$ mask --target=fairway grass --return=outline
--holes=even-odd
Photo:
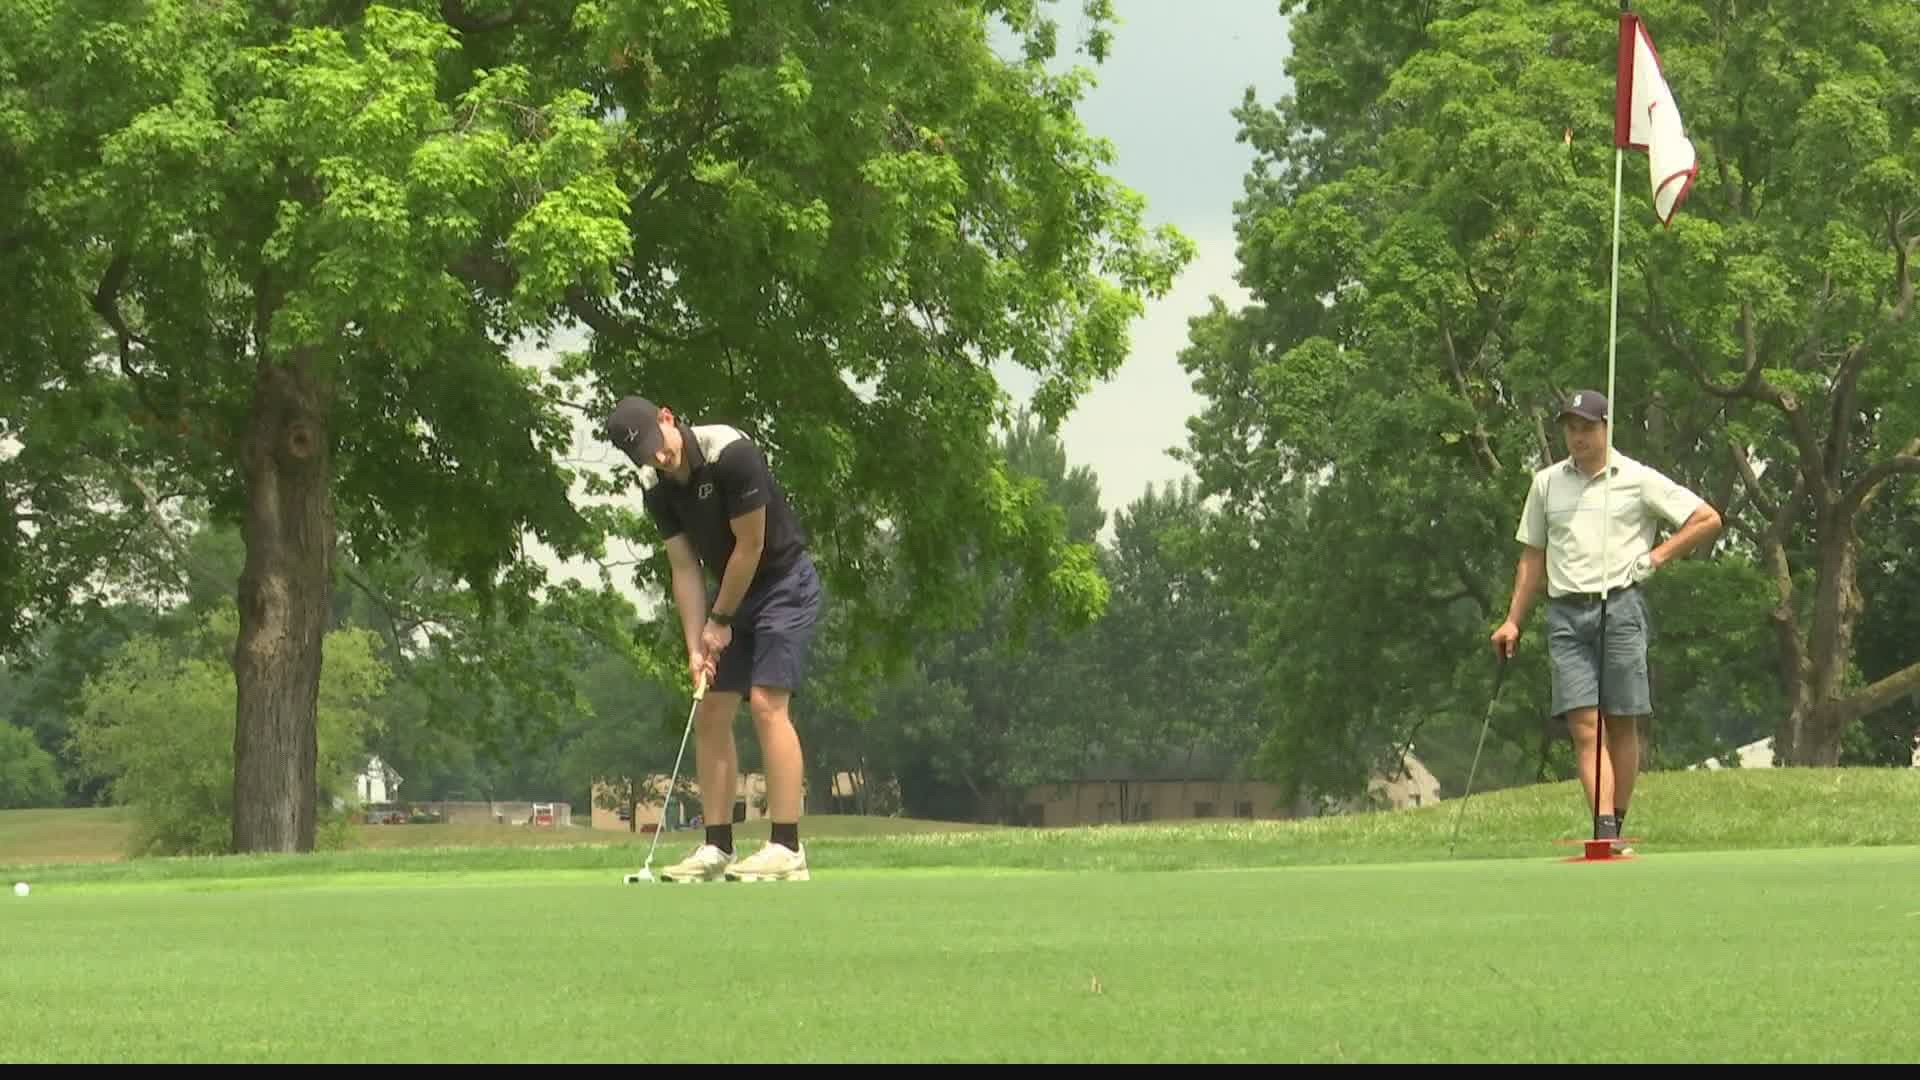
[[[1912,972],[1920,969],[1920,848],[1662,855],[1609,864],[1569,864],[1552,857],[1186,873],[850,872],[784,885],[626,886],[604,873],[421,875],[401,871],[343,888],[319,874],[275,889],[210,888],[191,880],[140,888],[49,886],[0,906],[7,1003],[0,1061],[1036,1061],[1902,1061],[1920,1056],[1911,1009]]]
[[[354,850],[289,855],[104,861],[98,852],[121,811],[0,812],[0,881],[31,880],[30,897],[0,896],[0,961],[6,973],[0,1061],[1033,1061],[1909,1061],[1920,1057],[1909,988],[1920,965],[1920,771],[1848,769],[1655,774],[1644,779],[1629,818],[1641,857],[1609,863],[1568,862],[1588,825],[1573,783],[1480,794],[1465,806],[1457,854],[1447,851],[1459,806],[1297,821],[1206,821],[1064,829],[967,827],[897,819],[808,817],[804,828],[816,880],[794,884],[621,885],[646,854],[646,835],[384,826]],[[656,866],[681,855],[699,834],[664,836]],[[743,851],[765,840],[765,822],[739,827]]]
[[[1579,787],[1572,781],[1478,794],[1464,804],[1454,800],[1414,810],[1284,821],[1225,819],[1057,829],[999,828],[883,818],[815,816],[803,822],[803,834],[816,872],[1041,870],[1060,871],[1160,871],[1543,857],[1575,853],[1592,826]],[[585,830],[545,831],[504,827],[378,826],[362,830],[375,838],[350,850],[297,855],[60,862],[57,835],[67,814],[86,828],[103,828],[98,816],[119,811],[0,811],[0,876],[51,883],[108,887],[179,881],[266,883],[320,876],[340,884],[364,875],[372,884],[389,875],[551,874],[635,869],[645,857],[650,836]],[[1655,773],[1642,778],[1626,829],[1643,854],[1920,845],[1920,769],[1796,769]],[[700,841],[698,832],[662,836],[656,866],[675,860]],[[766,840],[765,821],[736,828],[743,851]],[[41,815],[35,828],[12,826],[18,815]],[[1450,849],[1456,816],[1460,821],[1457,848]]]

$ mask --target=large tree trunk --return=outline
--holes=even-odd
[[[242,452],[247,506],[243,530],[247,560],[239,584],[239,634],[233,661],[238,691],[234,752],[233,848],[239,852],[306,852],[314,848],[317,787],[317,702],[324,635],[327,629],[335,524],[331,504],[326,404],[308,376],[304,356],[294,369],[262,364]]]
[[[1817,556],[1817,582],[1811,631],[1803,645],[1795,624],[1792,586],[1785,573],[1785,551],[1777,542],[1769,540],[1770,561],[1774,564],[1779,603],[1772,617],[1781,636],[1783,681],[1789,709],[1777,727],[1774,742],[1776,762],[1780,765],[1826,767],[1838,765],[1846,730],[1858,720],[1920,690],[1920,662],[1862,688],[1847,690],[1846,677],[1853,658],[1853,635],[1865,605],[1858,587],[1858,545],[1853,526],[1856,514],[1829,509],[1821,515]]]
[[[1783,764],[1805,766],[1832,766],[1838,764],[1840,746],[1851,711],[1845,707],[1844,680],[1852,654],[1852,637],[1862,606],[1857,584],[1857,549],[1851,520],[1842,520],[1832,507],[1823,508],[1818,535],[1816,589],[1811,632],[1807,641],[1803,679],[1798,679],[1775,739],[1776,759]]]

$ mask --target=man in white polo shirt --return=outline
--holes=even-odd
[[[1603,394],[1585,389],[1572,395],[1559,414],[1570,457],[1535,472],[1515,538],[1523,545],[1507,619],[1491,636],[1497,656],[1512,657],[1524,622],[1543,584],[1548,592],[1547,629],[1552,676],[1552,715],[1566,717],[1588,806],[1596,813],[1595,837],[1618,840],[1639,766],[1639,721],[1652,713],[1647,654],[1651,618],[1641,584],[1667,563],[1710,541],[1723,525],[1717,511],[1693,492],[1614,448],[1608,462],[1609,405]],[[1605,748],[1598,748],[1600,693],[1606,695]],[[1656,547],[1657,525],[1663,521],[1678,532]],[[1606,596],[1606,647],[1600,644],[1601,595]]]

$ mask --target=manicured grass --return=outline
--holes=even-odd
[[[1177,1061],[1900,1061],[1920,1053],[1912,1018],[1912,973],[1920,968],[1920,848],[1652,855],[1616,864],[1566,864],[1552,857],[1186,873],[825,871],[804,885],[621,886],[618,874],[587,870],[312,875],[256,890],[219,878],[117,888],[106,882],[45,883],[26,900],[0,896],[0,946],[7,968],[5,1061]],[[1057,834],[1056,856],[1109,832]]]
[[[644,858],[646,835],[378,826],[380,845],[312,855],[71,862],[126,825],[115,811],[0,812],[0,881],[32,880],[31,897],[0,896],[0,946],[9,979],[1,1061],[1119,1061],[1902,1061],[1920,1055],[1907,989],[1920,960],[1920,780],[1914,770],[1760,770],[1646,776],[1628,818],[1642,857],[1611,864],[1567,863],[1588,825],[1572,783],[1487,793],[1468,802],[1456,858],[1446,850],[1459,806],[1293,822],[1187,822],[1056,830],[974,828],[888,819],[810,818],[804,825],[817,880],[796,885],[622,886],[620,877]],[[678,857],[698,835],[664,837],[658,862]],[[738,830],[744,850],[765,838],[761,823]]]
[[[133,829],[127,810],[112,808],[0,810],[0,865],[57,862],[90,862],[116,859],[123,856]]]
[[[1173,822],[1071,829],[982,828],[886,818],[810,817],[802,825],[811,860],[823,870],[1160,870],[1406,862],[1447,858],[1459,801],[1414,810],[1305,820]],[[1798,769],[1659,773],[1643,777],[1633,800],[1627,829],[1645,854],[1713,851],[1883,846],[1920,843],[1920,769]],[[451,826],[378,826],[366,830],[408,844],[310,855],[136,860],[108,864],[23,867],[33,861],[0,844],[0,873],[59,882],[128,883],[196,879],[279,879],[318,875],[537,872],[632,869],[644,858],[649,836],[576,830],[556,832],[501,827],[466,838]],[[1531,858],[1574,853],[1591,826],[1577,783],[1567,782],[1479,794],[1466,802],[1454,859]],[[684,832],[663,836],[656,864],[677,858],[698,841],[698,833]],[[759,821],[738,831],[746,850],[765,839],[767,825]],[[462,843],[421,848],[446,838]],[[548,842],[522,843],[532,833]]]
[[[636,846],[642,854],[653,840],[649,833],[594,830],[586,827],[548,828],[485,824],[355,825],[347,850],[319,852],[318,859],[336,861],[369,853],[369,865],[379,865],[382,855],[423,851],[445,853],[528,848],[594,848],[615,862],[642,857],[632,854]],[[130,811],[120,808],[0,810],[0,873],[18,872],[52,863],[121,863],[134,829]],[[889,837],[926,833],[991,831],[995,826],[898,818],[825,815],[808,819],[808,834],[836,838]],[[147,858],[134,861],[141,869],[129,871],[126,867],[98,871],[110,877],[131,872],[135,876],[172,873],[201,874],[233,860]],[[764,841],[770,828],[764,820],[739,825],[738,833],[745,841]],[[663,836],[659,845],[664,852],[694,841],[699,833],[684,831]]]

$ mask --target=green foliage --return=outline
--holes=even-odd
[[[1913,643],[1920,640],[1920,579],[1911,570],[1920,563],[1920,485],[1910,485],[1897,497],[1884,499],[1870,509],[1863,530],[1866,540],[1861,558],[1861,592],[1870,602],[1858,628],[1855,652],[1860,680],[1869,683],[1896,673],[1908,662]],[[1849,730],[1841,763],[1894,766],[1911,765],[1920,746],[1920,695],[1909,695]]]
[[[1127,356],[1129,324],[1193,254],[1184,237],[1145,225],[1142,200],[1106,175],[1113,155],[1074,115],[1091,73],[1049,74],[1059,28],[1035,0],[956,6],[941,0],[878,0],[801,6],[767,0],[264,4],[113,0],[80,6],[29,0],[0,10],[0,304],[0,437],[21,447],[0,463],[0,648],[12,649],[73,606],[134,526],[183,496],[202,499],[220,523],[277,521],[263,510],[293,464],[258,447],[317,432],[318,543],[289,547],[249,534],[250,555],[302,556],[281,571],[320,581],[332,546],[365,568],[423,558],[475,610],[474,639],[525,619],[548,583],[529,539],[565,558],[604,559],[609,543],[655,539],[635,508],[582,505],[628,486],[572,459],[577,410],[596,420],[617,396],[643,390],[693,418],[736,422],[760,437],[815,537],[833,595],[861,613],[847,624],[859,653],[900,652],[912,629],[967,622],[986,601],[969,563],[979,553],[1017,565],[1021,610],[1090,619],[1103,601],[1087,556],[994,458],[993,433],[1013,406],[990,372],[1007,360],[1039,376],[1041,413],[1055,422]],[[1082,18],[1088,55],[1104,56],[1111,5],[1088,0]],[[152,545],[130,553],[125,572],[164,577],[171,551]],[[587,346],[556,366],[524,358],[586,331]],[[637,584],[662,595],[663,559],[641,566]],[[270,678],[307,678],[320,666],[301,656]],[[997,56],[989,37],[1010,29],[1020,56]],[[474,664],[488,641],[455,652]]]
[[[649,782],[654,776],[664,779],[671,770],[692,705],[688,695],[669,695],[664,688],[613,656],[606,656],[574,677],[587,703],[588,720],[567,745],[563,759],[568,791],[583,803],[603,809],[632,811],[636,806],[656,805],[665,793],[664,782],[657,787]],[[700,804],[694,786],[696,753],[689,735],[678,788],[672,793],[676,804],[692,809]],[[630,822],[637,830],[637,817]]]
[[[131,806],[138,824],[134,847],[137,854],[204,854],[228,851],[231,841],[234,724],[233,675],[225,659],[237,625],[234,611],[226,608],[209,614],[179,638],[138,635],[114,654],[101,672],[84,687],[72,726],[73,749],[81,769],[110,780],[107,791],[114,802]],[[364,762],[365,741],[378,730],[371,706],[385,689],[390,673],[377,657],[378,639],[366,630],[340,630],[327,635],[328,661],[322,677],[318,707],[318,774],[322,803],[351,794],[351,777]]]
[[[834,612],[823,635],[817,686],[797,706],[815,791],[842,770],[866,778],[868,805],[891,805],[887,780],[898,780],[901,810],[925,818],[1013,820],[1028,787],[1073,779],[1091,768],[1153,768],[1190,757],[1240,766],[1258,741],[1264,717],[1251,664],[1246,609],[1254,599],[1242,596],[1216,563],[1223,524],[1189,487],[1145,495],[1117,515],[1111,539],[1105,538],[1097,483],[1089,469],[1070,465],[1063,444],[1032,417],[1021,417],[1001,442],[1018,491],[1065,524],[1066,534],[1085,554],[1084,587],[1099,592],[1100,616],[1088,621],[1066,611],[1032,618],[1018,605],[1016,563],[980,557],[977,570],[990,585],[984,617],[974,627],[917,636],[912,660],[898,668],[866,668],[848,654]]]
[[[1552,425],[1552,404],[1568,390],[1607,383],[1616,12],[1583,2],[1420,5],[1283,5],[1291,15],[1293,93],[1266,109],[1249,100],[1238,116],[1258,154],[1239,222],[1243,276],[1255,303],[1198,319],[1183,361],[1209,406],[1191,425],[1190,456],[1206,496],[1219,496],[1261,546],[1226,554],[1262,602],[1254,617],[1276,718],[1267,760],[1286,779],[1347,792],[1409,742],[1432,747],[1457,791],[1491,687],[1489,634],[1504,616],[1519,548],[1512,538],[1530,473],[1565,454]],[[1657,722],[1671,765],[1766,730],[1851,688],[1808,681],[1805,697],[1782,692],[1797,664],[1766,620],[1780,600],[1767,537],[1773,507],[1793,510],[1784,546],[1809,673],[1847,666],[1842,635],[1814,612],[1851,589],[1824,551],[1853,543],[1845,496],[1877,464],[1920,466],[1905,449],[1920,432],[1911,275],[1920,76],[1889,59],[1920,47],[1920,9],[1886,0],[1740,6],[1674,1],[1643,7],[1702,166],[1697,186],[1669,229],[1651,217],[1642,156],[1625,158],[1615,446],[1707,496],[1731,525],[1711,568],[1676,567],[1655,588]],[[1496,719],[1495,782],[1564,773],[1543,718],[1547,683],[1537,628],[1524,627],[1522,666]],[[1756,483],[1743,482],[1736,452],[1764,469]]]
[[[40,807],[55,805],[61,797],[61,781],[52,756],[38,744],[31,731],[8,723],[0,723],[0,809]]]

